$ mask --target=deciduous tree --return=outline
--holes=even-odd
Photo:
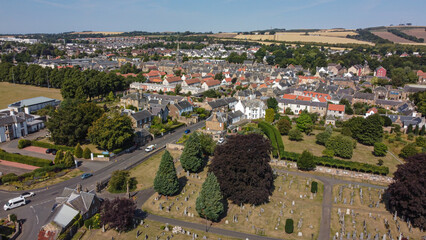
[[[413,226],[424,229],[426,228],[426,209],[424,200],[426,189],[426,153],[422,153],[408,158],[405,160],[405,164],[398,165],[398,169],[394,174],[394,182],[387,188],[385,196],[387,196],[389,201],[388,210],[393,214],[397,211],[397,215],[405,219],[409,219]]]
[[[287,119],[284,118],[280,119],[277,123],[277,127],[281,135],[288,135],[290,130],[291,130],[291,122]]]
[[[118,197],[113,200],[106,199],[103,203],[101,207],[100,214],[102,224],[107,225],[112,229],[116,229],[119,231],[125,231],[130,229],[134,224],[133,217],[134,219],[134,213],[136,209],[136,205],[131,199],[123,198],[118,198]]]
[[[374,144],[374,155],[377,156],[385,156],[387,152],[387,148],[388,149],[386,145],[385,144],[381,142],[378,142]]]
[[[298,169],[307,171],[315,169],[316,165],[314,161],[314,157],[313,154],[306,150],[304,150],[300,157],[297,161],[297,165]]]
[[[302,113],[296,120],[297,127],[301,132],[305,132],[308,136],[312,131],[313,125],[312,119],[309,114],[305,113]]]
[[[267,202],[269,197],[272,193],[273,187],[273,175],[271,167],[269,164],[270,158],[271,146],[268,140],[261,135],[257,134],[250,134],[246,135],[239,135],[230,137],[225,144],[216,146],[214,157],[210,166],[209,171],[213,172],[217,178],[222,192],[226,198],[237,204],[242,204],[247,203],[257,205]]]

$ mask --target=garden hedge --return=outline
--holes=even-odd
[[[270,124],[263,121],[258,123],[258,125],[265,134],[267,135],[271,142],[273,149],[272,153],[274,157],[278,157],[278,153],[281,158],[284,156],[284,146],[281,135],[276,127],[275,127]]]
[[[0,151],[0,159],[3,160],[7,161],[16,162],[24,164],[33,165],[31,166],[45,167],[50,166],[52,163],[52,161],[45,159],[38,158],[29,156],[11,153],[6,152],[4,151]]]
[[[31,145],[34,146],[45,148],[58,149],[56,150],[71,151],[73,153],[75,149],[74,147],[65,146],[63,145],[56,145],[44,142],[38,141],[31,141]]]
[[[363,172],[377,174],[381,175],[385,175],[389,174],[389,168],[384,166],[378,166],[370,164],[350,161],[326,157],[322,157],[314,156],[314,160],[317,165],[342,169]],[[288,152],[285,151],[282,158],[288,160],[296,162],[299,158],[301,154],[300,153]]]

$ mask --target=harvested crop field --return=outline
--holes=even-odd
[[[426,40],[426,28],[419,28],[415,29],[405,30],[401,31],[409,35],[414,36],[418,38],[422,38]]]
[[[372,31],[373,34],[380,37],[384,39],[386,39],[395,43],[415,43],[411,41],[400,37],[395,35],[391,33],[386,31],[382,31],[374,32]]]
[[[87,34],[96,34],[111,35],[116,35],[124,33],[122,32],[110,32],[94,31],[88,31],[86,32],[74,32],[71,34],[82,34],[80,35]]]
[[[375,45],[372,43],[364,41],[360,41],[355,39],[346,38],[346,35],[350,34],[353,35],[353,32],[331,32],[321,31],[319,32],[312,32],[308,34],[310,35],[305,35],[305,33],[297,32],[289,32],[277,33],[274,35],[239,35],[234,38],[240,39],[257,40],[271,40],[289,42],[312,42],[319,43],[342,44],[362,44]]]

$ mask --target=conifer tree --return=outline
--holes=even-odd
[[[83,152],[83,158],[88,159],[91,157],[91,150],[87,147],[86,147]]]
[[[63,164],[67,167],[71,167],[75,164],[74,159],[74,158],[73,154],[69,151],[67,151],[64,156],[63,160]]]
[[[417,135],[419,134],[419,125],[416,125],[416,126],[414,130],[414,134]]]
[[[185,144],[185,146],[180,159],[182,166],[185,171],[194,172],[198,172],[203,167],[202,149],[199,138],[198,133],[194,133],[189,136],[189,137]]]
[[[220,189],[220,186],[215,175],[211,172],[210,172],[202,186],[201,192],[196,200],[196,210],[200,217],[205,218],[211,221],[217,221],[223,213],[225,209],[223,200],[223,196]]]
[[[83,150],[80,145],[79,142],[75,148],[74,153],[74,154],[77,158],[81,158],[83,154]]]
[[[62,150],[61,150],[57,151],[57,152],[54,159],[54,163],[57,164],[62,164],[63,162],[64,154]]]
[[[173,159],[169,152],[166,150],[162,157],[159,168],[156,174],[154,181],[154,190],[160,194],[167,196],[175,195],[179,190],[179,184],[177,176],[175,167],[173,161]]]
[[[406,133],[407,134],[411,133],[413,131],[411,123],[407,128]]]

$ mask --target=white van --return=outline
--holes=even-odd
[[[18,197],[11,199],[4,205],[4,209],[5,211],[21,206],[26,204],[27,202],[25,198],[23,197]]]

